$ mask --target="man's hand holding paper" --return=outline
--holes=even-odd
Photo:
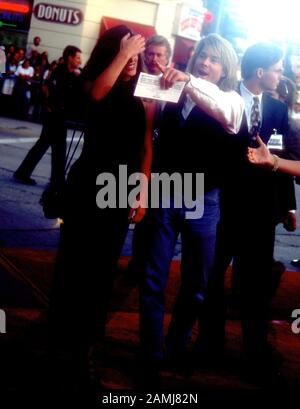
[[[176,103],[179,99],[183,89],[185,85],[189,80],[189,76],[182,72],[171,67],[165,67],[158,63],[157,64],[163,75],[158,76],[147,74],[142,72],[139,77],[137,85],[135,90],[134,95],[145,98],[167,101]]]

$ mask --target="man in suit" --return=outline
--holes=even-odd
[[[275,374],[274,362],[268,342],[268,324],[271,298],[274,293],[272,271],[275,231],[276,224],[283,220],[288,224],[294,222],[295,214],[288,211],[296,208],[293,181],[287,175],[277,174],[275,166],[273,171],[251,166],[246,160],[246,147],[255,143],[257,133],[267,145],[272,133],[282,134],[283,144],[288,130],[288,113],[286,105],[268,95],[265,91],[275,90],[281,77],[283,69],[281,49],[275,45],[267,43],[257,43],[247,49],[241,63],[242,82],[239,91],[245,102],[245,123],[236,139],[229,148],[230,155],[226,178],[223,190],[223,204],[221,208],[221,221],[219,227],[219,238],[217,246],[217,266],[209,286],[208,309],[205,336],[199,342],[202,349],[208,349],[215,354],[222,351],[225,336],[224,323],[225,319],[224,298],[224,274],[233,256],[237,267],[240,297],[245,365],[248,374],[256,379]],[[284,148],[276,154],[284,156]]]

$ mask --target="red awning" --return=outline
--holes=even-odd
[[[101,23],[99,36],[100,36],[107,30],[113,27],[118,25],[123,24],[127,26],[133,31],[138,34],[142,34],[146,39],[152,36],[157,34],[155,28],[152,26],[150,26],[134,22],[108,17],[103,16],[102,19]]]

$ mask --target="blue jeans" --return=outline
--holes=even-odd
[[[215,189],[205,194],[204,199],[204,213],[202,217],[197,219],[185,219],[186,208],[174,208],[171,203],[170,208],[149,209],[145,222],[145,227],[147,231],[147,247],[144,252],[144,259],[142,265],[142,276],[140,290],[140,329],[141,351],[145,358],[161,360],[163,356],[164,335],[163,330],[164,308],[164,295],[175,245],[179,234],[181,232],[182,246],[181,279],[181,287],[172,318],[168,340],[184,347],[188,339],[193,324],[198,315],[199,307],[203,302],[208,279],[213,267],[215,256],[216,230],[220,215],[219,206],[219,190]]]

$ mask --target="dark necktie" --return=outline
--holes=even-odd
[[[260,128],[260,115],[259,102],[259,98],[256,96],[254,96],[253,99],[253,104],[251,109],[250,122],[250,133],[252,137],[256,137],[256,134],[259,132]]]

